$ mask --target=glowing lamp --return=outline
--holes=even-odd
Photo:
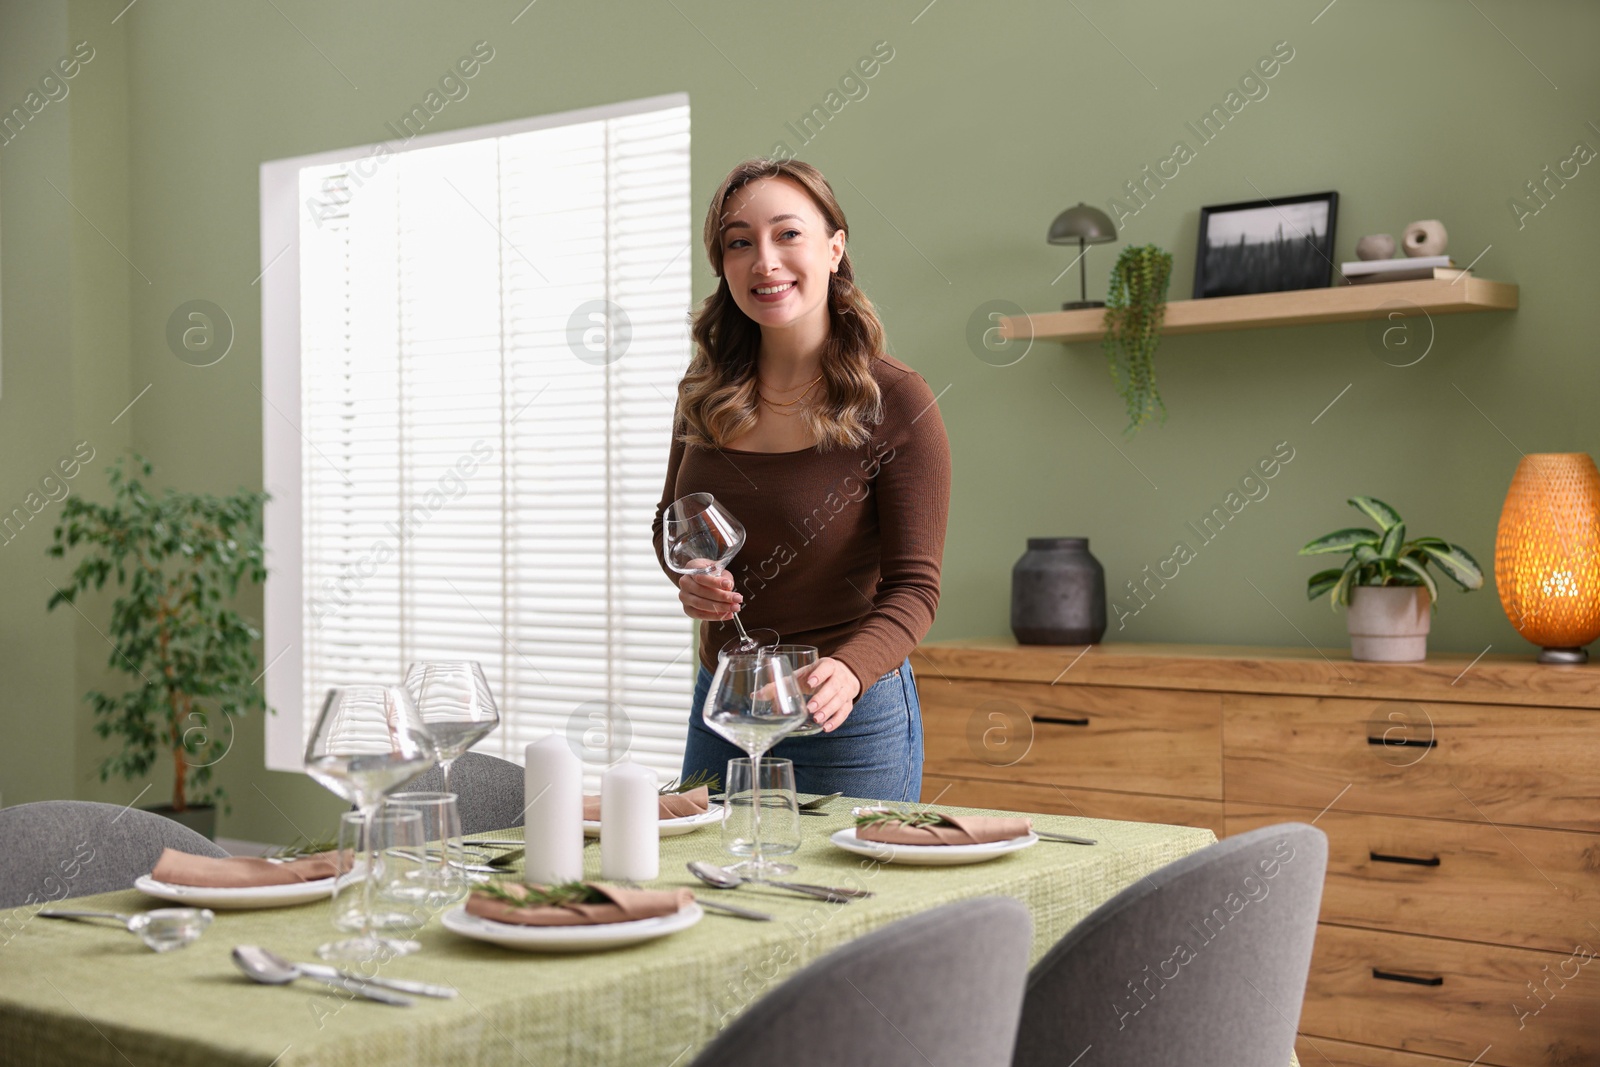
[[[1585,646],[1600,636],[1600,471],[1591,457],[1583,453],[1527,454],[1519,464],[1508,491],[1497,530],[1494,570],[1501,603],[1512,625],[1525,639],[1541,647],[1540,663],[1584,663],[1588,657]]]

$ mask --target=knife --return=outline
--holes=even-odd
[[[771,921],[774,917],[769,914],[720,903],[714,903],[697,897],[696,902],[704,908],[729,914],[738,917],[758,921]]]
[[[457,990],[452,987],[416,981],[375,976],[366,976],[322,964],[296,963],[295,967],[307,976],[327,980],[344,980],[412,994],[446,999],[458,996]]]

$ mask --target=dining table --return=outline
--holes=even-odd
[[[1035,828],[1091,838],[1093,846],[1047,840],[985,862],[956,866],[913,866],[850,853],[830,842],[830,835],[853,826],[852,806],[872,802],[842,797],[804,821],[800,849],[782,858],[798,866],[795,881],[868,889],[873,896],[840,905],[750,883],[728,891],[704,886],[685,867],[693,859],[729,864],[717,826],[660,839],[660,875],[648,888],[691,887],[699,898],[767,912],[773,921],[751,921],[711,912],[687,929],[647,943],[579,954],[528,953],[464,938],[444,928],[437,914],[414,936],[422,948],[410,955],[353,967],[361,973],[447,984],[459,991],[454,999],[417,999],[409,1008],[373,1003],[311,981],[278,986],[256,985],[235,967],[230,952],[239,944],[262,945],[293,961],[316,961],[315,948],[333,936],[329,900],[269,910],[219,910],[203,937],[183,949],[157,954],[118,928],[36,918],[36,905],[0,914],[0,1062],[52,1067],[377,1067],[381,1064],[684,1067],[728,1022],[803,966],[881,926],[951,902],[992,895],[1012,897],[1028,906],[1033,924],[1030,965],[1095,908],[1146,875],[1216,840],[1206,828],[945,806],[933,809],[951,814],[1027,816]],[[132,889],[73,899],[70,906],[129,913],[166,906]],[[599,879],[600,848],[585,847],[585,878]],[[519,841],[520,827],[472,837]]]

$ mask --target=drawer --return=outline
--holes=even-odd
[[[932,776],[924,775],[921,802],[1005,810],[1082,816],[1086,818],[1145,822],[1204,827],[1221,837],[1223,833],[1223,806],[1220,802],[1151,795],[1088,790],[1077,788]]]
[[[1217,694],[1097,687],[958,680],[950,683],[926,684],[918,691],[923,709],[927,773],[1221,800],[1221,697]]]
[[[1370,1046],[1359,1045],[1323,1038],[1311,1038],[1301,1035],[1296,1042],[1297,1057],[1302,1067],[1464,1067],[1461,1061],[1441,1059],[1437,1057]]]
[[[1571,1067],[1600,1063],[1600,963],[1594,957],[1600,937],[1589,936],[1574,950],[1557,954],[1321,924],[1318,931],[1299,1029],[1303,1034],[1506,1067]]]
[[[1326,922],[1569,953],[1574,944],[1600,940],[1590,921],[1600,919],[1600,836],[1573,832],[1490,826],[1483,824],[1341,813],[1336,807],[1316,821],[1329,838],[1328,872],[1323,892],[1321,918]],[[1227,803],[1226,830],[1229,835],[1283,821],[1310,821],[1317,813],[1308,810]]]
[[[1224,694],[1224,758],[1228,800],[1350,811],[1600,831],[1600,715],[1592,711],[1357,699],[1282,697]]]

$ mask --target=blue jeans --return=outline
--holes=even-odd
[[[919,702],[909,657],[897,669],[886,673],[857,698],[849,715],[833,732],[784,739],[765,754],[793,761],[797,792],[817,794],[840,792],[849,797],[896,802],[918,802],[920,795],[923,759],[923,734]],[[702,772],[725,780],[727,760],[744,756],[744,752],[704,725],[702,711],[714,675],[701,663],[693,698],[682,774]]]

